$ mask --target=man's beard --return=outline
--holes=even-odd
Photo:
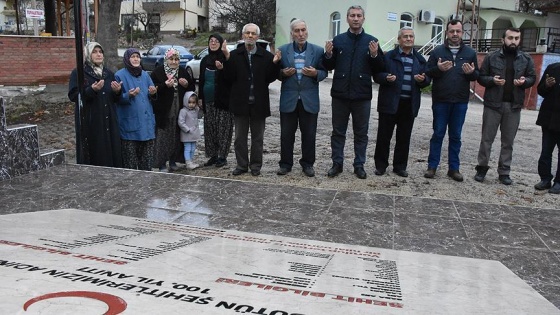
[[[505,52],[513,53],[517,52],[518,48],[518,46],[514,45],[506,46],[505,44],[503,47]]]

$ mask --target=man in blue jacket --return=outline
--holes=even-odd
[[[447,130],[449,134],[448,161],[448,170],[447,175],[457,182],[463,181],[463,177],[460,171],[460,163],[461,135],[470,96],[470,83],[478,78],[479,73],[476,53],[472,48],[465,45],[462,40],[463,26],[460,20],[452,20],[447,23],[446,30],[446,42],[433,50],[429,57],[426,74],[433,79],[432,92],[433,133],[430,143],[430,151],[428,159],[428,168],[424,174],[425,178],[434,178],[440,162],[442,144]]]
[[[421,97],[421,88],[428,86],[432,80],[425,73],[426,59],[414,49],[414,30],[410,27],[404,27],[399,30],[397,39],[399,46],[384,55],[385,70],[374,77],[375,81],[380,84],[377,109],[379,113],[379,121],[374,159],[375,163],[375,175],[383,175],[388,165],[391,138],[396,125],[396,140],[393,158],[393,171],[397,176],[408,177],[407,167],[411,135],[415,118],[419,112]]]
[[[302,157],[299,162],[303,169],[303,174],[312,178],[315,174],[313,166],[315,162],[315,146],[318,114],[320,106],[319,93],[319,82],[328,76],[322,64],[322,59],[324,51],[322,47],[307,42],[308,32],[305,21],[297,19],[290,23],[293,42],[282,46],[279,49],[283,57],[280,62],[281,66],[280,78],[282,82],[280,98],[281,155],[277,175],[285,175],[292,170],[293,162],[293,154],[296,131],[299,123],[301,134],[301,145]]]
[[[331,137],[331,143],[333,167],[327,172],[328,177],[335,177],[343,171],[344,149],[349,118],[351,114],[354,136],[354,150],[355,156],[353,165],[356,176],[361,179],[365,179],[367,175],[364,169],[368,139],[368,132],[372,94],[372,76],[383,70],[383,53],[375,37],[366,33],[362,26],[365,19],[365,13],[362,7],[358,5],[352,5],[347,11],[347,20],[349,27],[347,32],[339,34],[325,45],[324,65],[327,70],[334,70],[333,81],[331,90],[332,104],[332,121],[333,129]]]

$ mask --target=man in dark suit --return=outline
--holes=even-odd
[[[282,82],[280,101],[281,155],[277,175],[284,175],[291,171],[293,164],[293,154],[296,131],[299,123],[302,141],[301,145],[302,157],[299,162],[303,169],[303,173],[310,178],[315,175],[313,166],[315,161],[315,146],[318,114],[320,106],[319,93],[319,82],[327,77],[327,72],[322,64],[323,48],[307,42],[308,32],[305,21],[297,19],[291,22],[291,34],[293,42],[283,45],[279,49],[283,57],[280,62],[281,69],[280,78]]]
[[[393,171],[397,176],[408,177],[407,169],[411,135],[415,118],[418,114],[421,101],[421,88],[428,86],[432,80],[424,74],[426,63],[425,58],[414,49],[414,30],[410,27],[403,27],[398,32],[398,46],[384,55],[385,70],[374,77],[375,81],[380,84],[377,109],[379,113],[379,121],[374,158],[375,162],[375,175],[384,175],[389,164],[390,144],[396,126],[396,138],[393,159]]]
[[[269,84],[276,80],[280,69],[278,63],[282,57],[279,51],[274,55],[256,44],[260,34],[260,29],[256,24],[250,23],[244,26],[242,32],[244,43],[230,53],[227,48],[227,42],[222,43],[222,50],[226,58],[223,68],[226,80],[231,81],[230,110],[234,116],[235,139],[234,144],[237,165],[231,174],[235,176],[245,173],[250,169],[253,176],[259,176],[263,161],[263,142],[266,117],[270,116]],[[250,129],[251,135],[251,153],[249,159],[248,146],[248,134]]]

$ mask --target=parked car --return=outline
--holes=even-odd
[[[174,48],[178,50],[180,54],[180,67],[186,67],[187,62],[193,59],[194,56],[188,51],[185,47],[176,45],[157,45],[149,49],[148,52],[142,54],[141,62],[141,66],[144,70],[148,71],[152,71],[160,65],[164,64],[164,55],[166,51],[170,48]]]
[[[200,66],[201,59],[208,55],[208,48],[206,48],[200,52],[196,55],[195,55],[193,59],[186,63],[186,67],[187,71],[196,82],[199,78]],[[257,43],[269,51],[271,51],[270,46],[268,41],[258,39]],[[234,44],[228,44],[227,47],[230,51],[235,49],[239,45],[245,43],[241,40]]]

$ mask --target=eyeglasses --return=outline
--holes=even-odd
[[[213,39],[209,40],[209,43],[219,43],[219,40],[216,40]]]

